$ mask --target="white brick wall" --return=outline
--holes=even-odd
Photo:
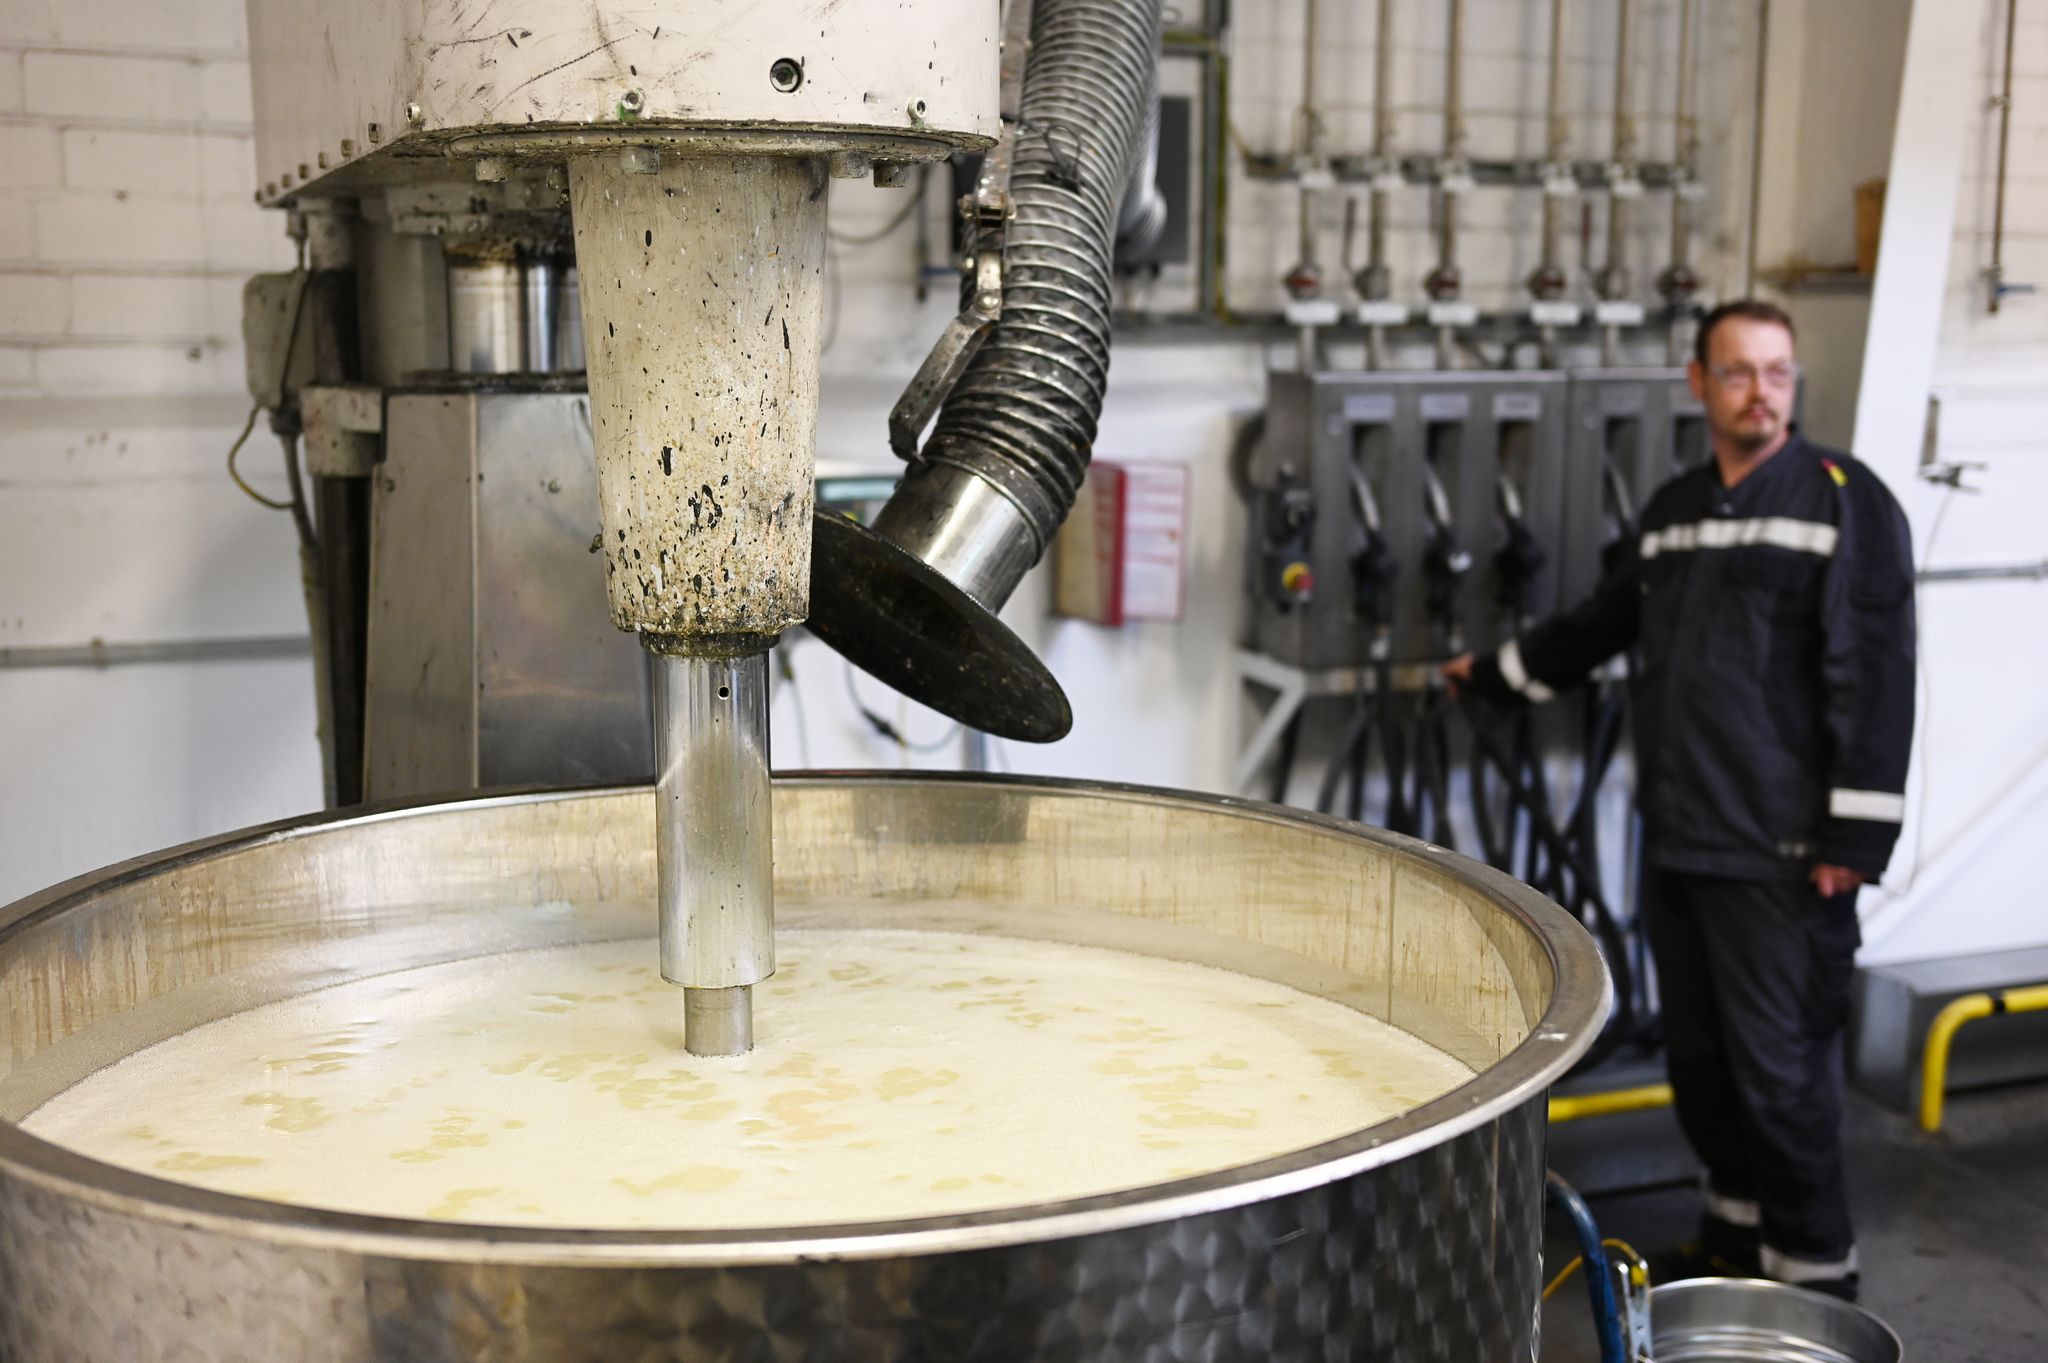
[[[30,51],[25,54],[25,110],[30,116],[93,120],[159,120],[165,122],[190,122],[197,116],[200,62],[178,57],[101,55],[66,51]]]
[[[219,306],[251,271],[288,266],[291,256],[280,215],[256,208],[241,0],[9,0],[0,23],[0,273],[8,295],[0,301],[0,338],[11,346],[0,379],[8,391],[72,393],[90,384],[83,374],[107,359],[110,340],[132,348],[109,379],[110,391],[169,394],[238,391],[239,308]]]
[[[63,183],[59,134],[53,128],[21,125],[0,125],[0,165],[5,165],[10,182],[23,188],[53,186]]]
[[[239,336],[239,288],[249,273],[290,265],[282,215],[255,207],[242,0],[0,0],[0,488],[0,648],[304,633],[290,523],[236,493],[221,464],[246,408]],[[317,805],[320,779],[307,665],[225,663],[76,674],[0,669],[0,763],[0,901],[114,858]],[[254,482],[274,494],[282,488],[276,441],[259,428],[242,463]]]

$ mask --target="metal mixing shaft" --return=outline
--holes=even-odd
[[[740,1055],[753,1047],[751,987],[774,972],[771,797],[768,734],[768,682],[765,651],[731,657],[655,653],[658,901],[661,973],[666,980],[684,986],[685,1048],[699,1055]]]
[[[739,1054],[752,1047],[751,986],[773,973],[772,841],[766,655],[779,633],[807,616],[827,176],[822,158],[789,156],[678,156],[640,147],[574,159],[569,166],[609,596],[614,623],[637,632],[654,656],[657,745],[658,912],[662,975],[684,989],[685,1045],[694,1054]]]

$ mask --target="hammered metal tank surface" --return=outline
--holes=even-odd
[[[1590,940],[1554,907],[1508,879],[1411,840],[1242,802],[1043,782],[878,777],[790,780],[777,785],[777,898],[787,922],[966,928],[1122,947],[1249,970],[1351,1003],[1428,1038],[1482,1069],[1474,1081],[1399,1118],[1308,1150],[1173,1183],[1057,1204],[914,1221],[737,1232],[576,1232],[412,1222],[285,1206],[198,1190],[100,1164],[27,1136],[12,1122],[86,1071],[209,1018],[348,978],[491,951],[652,932],[651,801],[645,789],[489,799],[259,830],[114,868],[23,901],[0,920],[0,1358],[24,1363],[581,1361],[778,1363],[1060,1360],[1112,1363],[1532,1360],[1535,1356],[1545,1088],[1585,1047],[1606,1011],[1606,983]]]

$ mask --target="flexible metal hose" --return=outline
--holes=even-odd
[[[1119,252],[1148,250],[1157,243],[1167,225],[1169,210],[1158,182],[1161,107],[1155,80],[1145,126],[1140,135],[1137,154],[1133,162],[1118,220],[1115,246]]]
[[[1106,386],[1109,359],[1112,248],[1132,169],[1140,158],[1154,100],[1161,17],[1160,0],[1038,0],[1021,102],[1022,126],[1011,184],[1016,213],[1006,241],[1002,316],[942,408],[922,462],[956,465],[993,483],[1023,511],[1042,552],[1071,508],[1088,464]]]

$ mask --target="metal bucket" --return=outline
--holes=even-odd
[[[777,911],[791,925],[933,926],[1113,946],[1248,971],[1346,1002],[1447,1049],[1480,1071],[1467,1085],[1398,1118],[1318,1146],[1224,1171],[1102,1196],[976,1214],[764,1231],[580,1232],[376,1218],[224,1195],[112,1167],[31,1137],[12,1123],[93,1069],[207,1020],[311,989],[383,972],[519,948],[650,935],[654,889],[653,802],[646,788],[523,795],[312,819],[197,844],[81,878],[0,911],[0,1357],[15,1363],[483,1361],[1082,1360],[1095,1363],[1362,1358],[1453,1363],[1534,1358],[1546,1091],[1605,1020],[1609,986],[1590,937],[1553,905],[1517,882],[1435,847],[1332,820],[1244,802],[1107,786],[877,775],[788,779],[775,787]]]
[[[1882,1320],[1864,1308],[1828,1295],[1771,1281],[1732,1279],[1696,1279],[1660,1285],[1651,1292],[1652,1350],[1657,1363],[1901,1363],[1903,1351],[1900,1339]]]

